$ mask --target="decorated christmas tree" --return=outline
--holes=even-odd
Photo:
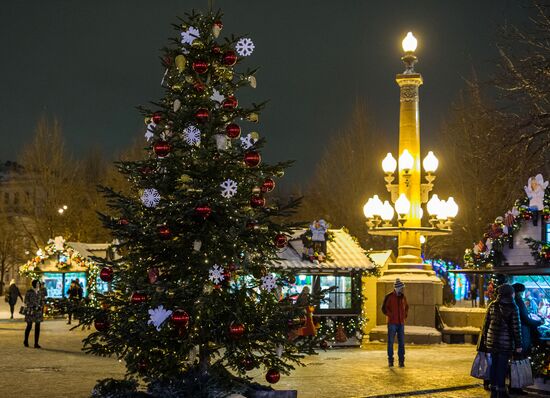
[[[99,276],[112,284],[110,293],[98,297],[98,308],[87,308],[81,319],[84,325],[95,325],[96,331],[83,341],[87,351],[97,355],[114,355],[125,362],[128,373],[126,381],[105,380],[96,385],[95,396],[116,396],[139,386],[147,389],[149,396],[222,396],[226,392],[239,392],[246,396],[253,396],[247,372],[261,368],[270,383],[275,383],[318,344],[312,337],[289,339],[291,329],[303,326],[305,309],[297,306],[285,294],[287,287],[294,282],[294,275],[280,271],[276,274],[271,270],[293,226],[280,222],[297,204],[278,205],[269,195],[289,163],[268,165],[262,162],[260,150],[263,144],[256,130],[262,105],[239,103],[238,91],[256,88],[255,70],[238,71],[239,62],[253,54],[254,44],[249,37],[219,37],[222,28],[221,13],[205,14],[191,13],[176,26],[177,35],[163,51],[162,62],[166,69],[162,82],[166,95],[150,109],[141,108],[146,122],[147,155],[143,160],[119,163],[119,169],[133,185],[129,196],[104,187],[113,213],[101,217],[118,242],[116,248],[121,257],[115,261],[106,262]]]

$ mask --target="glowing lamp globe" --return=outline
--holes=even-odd
[[[385,173],[389,174],[394,173],[397,167],[397,162],[395,158],[393,157],[391,153],[388,153],[386,157],[383,159],[382,164],[382,168]]]
[[[440,199],[439,199],[437,194],[433,194],[431,199],[427,202],[427,209],[430,216],[435,216],[438,214],[440,205]]]
[[[374,216],[373,202],[373,198],[369,198],[365,205],[364,204],[363,210],[364,216],[368,219],[373,218]]]
[[[447,216],[447,217],[451,218],[455,218],[458,212],[458,206],[455,201],[453,197],[449,197],[446,203],[447,209],[446,208]]]
[[[433,173],[437,170],[439,161],[433,153],[432,151],[429,151],[427,156],[424,158],[423,163],[424,170],[428,173]]]
[[[379,198],[378,195],[374,195],[372,199],[373,200],[372,204],[373,208],[373,214],[376,216],[381,216],[382,213],[383,203]]]
[[[437,219],[440,220],[445,220],[448,218],[447,211],[447,204],[445,200],[441,200],[438,208],[438,212],[436,214]]]
[[[409,213],[411,205],[409,200],[407,198],[404,193],[401,193],[401,194],[395,203],[395,209],[399,215],[404,215]]]
[[[408,171],[412,169],[414,164],[414,159],[413,157],[407,149],[405,149],[399,158],[399,169],[401,170]]]
[[[423,235],[421,235],[420,238],[420,242],[421,244],[425,244],[426,240],[426,237]]]
[[[381,218],[385,221],[391,221],[393,218],[394,214],[394,210],[390,203],[386,200],[383,204],[381,211]]]
[[[413,32],[408,32],[405,38],[403,39],[402,44],[403,51],[408,53],[410,52],[414,52],[416,49],[418,44],[417,40],[412,33]]]

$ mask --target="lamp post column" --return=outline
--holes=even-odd
[[[421,191],[420,136],[419,113],[419,87],[423,82],[422,75],[415,73],[398,74],[396,80],[400,88],[400,109],[399,132],[399,154],[408,149],[414,160],[412,168],[408,170],[399,169],[399,194],[404,194],[410,202],[410,209],[404,224],[405,227],[421,227]],[[399,232],[398,243],[398,263],[415,264],[422,264],[421,256],[420,233],[416,231],[404,231]]]

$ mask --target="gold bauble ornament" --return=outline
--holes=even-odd
[[[281,170],[277,170],[275,173],[275,176],[279,178],[282,178],[284,175],[284,171],[283,169],[279,169]]]
[[[258,122],[259,118],[258,114],[256,113],[251,113],[246,117],[248,121],[253,122]]]
[[[181,54],[175,57],[175,64],[177,69],[180,73],[184,71],[187,63],[187,60],[185,56]]]
[[[193,41],[191,45],[193,48],[200,49],[204,48],[204,43],[201,41],[197,39],[193,40]]]
[[[252,76],[249,76],[248,79],[249,83],[252,88],[256,88],[257,86],[257,81],[255,77],[255,76],[250,75]]]
[[[145,117],[144,120],[144,124],[147,125],[151,122],[151,118],[149,117]]]
[[[189,184],[192,180],[190,176],[185,174],[182,174],[178,180],[180,190],[181,189],[187,189],[189,188]]]
[[[252,188],[252,193],[261,193],[261,188],[257,186],[256,186]]]
[[[179,84],[175,84],[171,86],[171,89],[174,91],[178,92],[182,91],[182,86]]]
[[[255,140],[258,140],[259,138],[259,133],[255,131],[254,131],[250,133],[250,137]]]

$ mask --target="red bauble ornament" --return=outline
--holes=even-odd
[[[158,141],[154,144],[153,148],[156,155],[161,158],[166,156],[170,153],[171,149],[171,145],[168,142],[164,141]]]
[[[272,192],[275,186],[275,182],[274,180],[270,178],[266,178],[261,187],[261,191],[264,192]]]
[[[223,274],[224,276],[223,282],[226,284],[228,284],[230,282],[232,274],[231,273],[229,269],[225,269]]]
[[[155,112],[152,117],[152,121],[156,124],[159,124],[162,120],[162,113],[158,112]]]
[[[145,293],[141,292],[134,292],[131,297],[131,301],[133,304],[137,304],[145,302],[147,300],[147,296]]]
[[[172,234],[172,233],[169,227],[165,225],[162,225],[158,227],[158,232],[161,239],[166,240],[171,238]]]
[[[266,381],[272,384],[273,384],[277,383],[280,379],[280,373],[278,370],[274,369],[270,369],[266,374]]]
[[[261,161],[261,157],[259,153],[255,151],[247,151],[244,156],[244,160],[245,164],[249,167],[255,167],[259,165]]]
[[[149,283],[154,284],[157,282],[159,275],[159,270],[157,267],[153,267],[148,270],[148,277]]]
[[[108,329],[110,325],[108,321],[104,319],[96,319],[94,322],[94,327],[95,327],[97,331],[102,332]]]
[[[240,126],[234,123],[232,123],[226,126],[226,135],[230,138],[234,139],[239,137],[241,133],[241,129]]]
[[[227,270],[229,270],[231,272],[235,272],[238,268],[236,264],[234,263],[229,263],[227,266]]]
[[[544,252],[544,257],[546,260],[550,260],[550,250],[548,250]]]
[[[209,64],[205,61],[201,60],[197,60],[192,63],[192,67],[195,72],[199,74],[203,74],[204,73],[208,70]]]
[[[245,331],[245,329],[244,325],[240,324],[231,324],[229,328],[229,334],[232,339],[238,339],[242,337]]]
[[[196,120],[200,123],[204,123],[208,120],[209,116],[209,112],[208,109],[204,108],[200,108],[196,111],[195,116]]]
[[[205,91],[205,85],[199,82],[198,82],[196,83],[195,83],[193,87],[194,87],[195,91],[198,91],[196,92],[201,93]]]
[[[113,269],[110,267],[105,267],[101,269],[100,274],[100,279],[105,282],[111,282],[113,278],[113,273],[114,275]]]
[[[190,318],[186,311],[185,311],[181,309],[177,309],[172,313],[171,317],[171,321],[178,329],[182,329],[187,328]]]
[[[209,206],[205,205],[200,205],[202,206],[197,206],[195,209],[195,213],[199,216],[205,219],[210,215],[212,210],[211,209]]]
[[[214,25],[220,29],[220,30],[223,29],[223,25],[222,21],[218,20],[214,22]]]
[[[251,357],[247,357],[242,360],[242,365],[246,371],[250,371],[254,369],[255,365],[255,362],[253,358]]]
[[[274,239],[274,243],[277,248],[283,248],[287,245],[288,239],[286,235],[282,234],[277,234]]]
[[[544,214],[543,217],[544,221],[549,222],[550,220],[550,214]]]
[[[250,201],[250,205],[253,207],[258,208],[256,207],[261,207],[265,206],[265,198],[259,195],[253,195]]]
[[[246,228],[250,230],[253,230],[258,228],[258,224],[257,221],[251,220],[246,223]]]
[[[222,102],[222,107],[227,110],[230,110],[235,108],[238,106],[238,102],[236,98],[233,96],[231,96],[227,98]]]
[[[322,340],[320,343],[320,348],[324,350],[326,350],[329,346],[328,342],[326,340]]]
[[[530,212],[526,212],[522,215],[525,221],[526,220],[531,220],[532,218],[532,213]]]
[[[212,47],[212,53],[216,54],[220,54],[221,52],[221,48],[218,46],[216,45]]]
[[[229,66],[234,66],[237,61],[237,54],[232,50],[228,50],[223,54],[222,61],[224,65]]]
[[[152,174],[153,170],[153,169],[147,166],[145,166],[140,168],[139,167],[139,172],[143,175],[148,175]]]
[[[117,223],[118,225],[125,226],[129,224],[129,221],[128,220],[124,218],[120,218]]]

